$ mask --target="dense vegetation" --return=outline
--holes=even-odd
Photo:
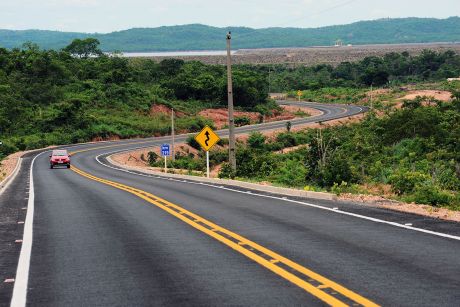
[[[350,125],[333,127],[321,130],[308,130],[297,133],[285,133],[278,135],[276,139],[268,142],[260,134],[253,134],[250,138],[247,146],[239,149],[239,167],[236,176],[246,177],[272,181],[285,185],[294,185],[302,187],[307,185],[330,189],[336,192],[358,192],[365,189],[357,184],[376,185],[382,187],[382,184],[391,185],[392,191],[403,199],[427,204],[460,206],[460,94],[458,84],[452,104],[439,102],[434,106],[422,106],[421,99],[405,102],[403,109],[395,110],[380,118],[371,113],[362,123]],[[284,155],[276,154],[272,151],[289,146],[294,146],[307,143],[308,146]],[[221,175],[229,175],[227,167]]]
[[[410,56],[407,52],[399,53],[389,53],[382,57],[371,56],[355,63],[344,62],[335,67],[328,65],[319,65],[308,67],[290,67],[285,65],[263,66],[257,66],[258,71],[267,75],[270,73],[270,87],[272,92],[280,92],[306,90],[303,97],[309,99],[313,93],[322,91],[326,96],[330,90],[341,96],[352,96],[355,92],[349,89],[367,88],[372,85],[375,87],[404,85],[408,83],[444,80],[448,78],[460,76],[460,55],[452,51],[439,52],[424,50],[419,56]]]
[[[394,109],[383,116],[378,117],[375,113],[370,113],[361,123],[318,129],[309,129],[299,132],[291,132],[287,131],[269,139],[260,133],[252,133],[246,143],[239,143],[237,153],[238,169],[234,174],[228,165],[224,164],[220,172],[220,177],[235,177],[258,181],[267,181],[284,186],[304,188],[308,190],[328,190],[338,193],[348,192],[359,193],[393,193],[394,197],[408,201],[460,209],[460,83],[451,85],[454,101],[447,103],[438,101],[430,106],[423,106],[421,98],[405,101],[402,109]],[[205,161],[203,156],[193,159],[193,155],[178,155],[177,167],[193,170],[205,170]],[[210,155],[211,165],[217,166],[226,160],[226,149],[214,150]],[[284,154],[280,150],[305,144],[299,148]],[[190,140],[190,146],[197,146]]]
[[[186,50],[225,50],[225,33],[230,30],[234,33],[233,47],[237,49],[248,48],[328,46],[340,39],[346,44],[418,43],[425,42],[458,42],[460,38],[460,17],[452,17],[447,19],[417,18],[383,19],[372,21],[363,21],[346,25],[332,26],[308,29],[294,28],[277,28],[255,29],[239,27],[219,28],[196,24],[179,26],[152,28],[139,28],[105,34],[65,33],[66,32],[30,30],[22,31],[0,30],[0,46],[7,48],[20,47],[25,41],[30,41],[45,49],[59,49],[65,47],[72,39],[93,37],[101,40],[103,51],[163,51]]]
[[[24,49],[0,50],[0,139],[5,144],[0,146],[0,158],[14,151],[42,147],[53,144],[64,144],[114,136],[123,138],[139,136],[163,135],[169,133],[170,125],[168,115],[151,112],[152,104],[159,103],[174,107],[184,114],[177,119],[177,130],[182,131],[197,131],[209,122],[195,114],[204,107],[217,107],[226,104],[226,67],[205,65],[198,62],[185,63],[179,60],[168,60],[158,63],[148,60],[130,61],[124,58],[100,55],[96,42],[92,39],[76,41],[62,51],[44,51],[29,43]],[[270,109],[264,76],[244,67],[234,69],[234,94],[237,107],[266,111]]]

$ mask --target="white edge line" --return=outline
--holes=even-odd
[[[9,306],[16,307],[22,307],[26,305],[30,263],[33,239],[34,200],[35,199],[33,175],[33,169],[36,158],[48,151],[43,151],[34,157],[31,163],[30,170],[30,191],[28,201],[27,212],[24,227],[23,241],[20,253],[11,302]],[[8,181],[0,191],[0,195],[5,191],[19,172],[21,167],[23,158],[20,157],[13,173],[2,182]],[[326,210],[330,210],[329,208],[306,203],[299,202],[270,196],[252,193],[251,195],[262,197],[267,197],[280,200],[288,201],[320,208]],[[113,167],[100,162],[98,158],[103,154],[96,157],[97,162],[106,167],[140,176],[149,177],[157,177],[145,174],[140,174],[123,169]],[[188,181],[189,184],[202,184],[211,187],[223,189],[230,191],[247,194],[247,193],[232,189],[208,184]],[[139,147],[129,149],[132,150],[154,146],[156,146],[153,143],[152,145]],[[72,144],[74,145],[62,146],[65,147],[76,147],[85,144]],[[445,235],[446,236],[460,240],[460,237]],[[413,229],[413,227],[404,226],[403,228]],[[185,182],[170,178],[172,181]],[[109,154],[122,151],[124,150],[110,152]],[[404,225],[395,224],[399,227]]]
[[[33,232],[34,206],[34,200],[35,196],[34,191],[33,170],[35,159],[45,152],[42,152],[34,157],[31,163],[30,170],[30,190],[28,202],[26,218],[24,228],[23,240],[19,258],[12,298],[10,306],[15,307],[22,307],[26,305],[28,281],[29,275],[30,261],[32,248]]]
[[[339,210],[335,210],[332,208],[300,201],[292,200],[274,196],[254,193],[250,194],[246,192],[216,185],[193,181],[187,181],[188,184],[203,185],[219,189],[222,189],[242,194],[268,198],[303,205],[335,213],[354,217],[374,222],[423,233],[460,241],[460,236],[451,235],[434,231],[424,229],[379,219],[367,216]],[[98,155],[95,158],[98,163],[106,167],[116,170],[140,176],[153,178],[154,177],[159,178],[156,176],[145,174],[140,174],[127,169],[119,168],[103,163],[99,160],[100,156],[105,155],[112,155],[118,152],[127,151],[124,149]],[[176,181],[184,184],[184,182],[175,178],[170,181]],[[162,180],[169,178],[161,177]],[[133,148],[131,150],[140,149],[138,148]],[[139,148],[145,148],[144,146]]]

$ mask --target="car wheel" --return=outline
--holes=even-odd
[[[67,165],[68,170],[70,167],[70,165]]]
[[[50,165],[50,169],[53,169],[53,165]]]

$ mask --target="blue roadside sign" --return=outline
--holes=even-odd
[[[170,156],[170,144],[162,144],[161,147],[161,154],[163,157],[168,156]]]

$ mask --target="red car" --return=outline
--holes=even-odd
[[[70,169],[70,156],[67,151],[68,150],[53,150],[51,155],[49,156],[50,158],[50,168],[52,169],[56,166],[65,166]]]

